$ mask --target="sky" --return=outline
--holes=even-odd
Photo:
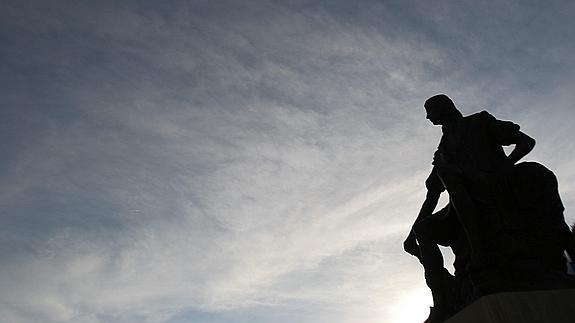
[[[172,323],[317,323],[419,322],[427,316],[431,302],[418,261],[402,251],[402,244],[425,196],[424,182],[442,130],[426,121],[422,103],[437,92],[449,95],[465,116],[485,109],[501,120],[513,120],[538,143],[527,159],[543,163],[557,174],[568,224],[575,222],[575,173],[574,158],[575,1],[345,1],[271,0],[61,1],[3,0],[0,19],[0,322]]]

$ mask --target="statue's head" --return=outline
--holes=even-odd
[[[442,125],[446,122],[457,119],[462,117],[461,113],[456,107],[451,99],[446,95],[442,94],[438,94],[429,98],[425,101],[424,105],[426,112],[426,118],[431,121],[435,125]]]

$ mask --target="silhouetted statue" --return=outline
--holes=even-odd
[[[562,284],[568,285],[573,282],[562,278],[544,278],[536,273],[551,269],[562,273],[566,271],[563,253],[570,238],[570,231],[563,218],[563,206],[560,199],[554,174],[542,165],[533,162],[514,165],[533,149],[536,141],[521,131],[519,126],[513,122],[498,120],[485,111],[464,117],[446,95],[441,94],[429,98],[424,105],[429,120],[435,125],[441,125],[443,134],[433,160],[433,168],[426,181],[427,195],[411,231],[404,243],[404,249],[409,253],[418,257],[424,268],[426,282],[432,292],[434,305],[427,322],[441,322],[477,297],[498,291],[531,288],[530,281],[547,280],[547,287],[557,287]],[[455,254],[455,277],[444,268],[443,258],[438,245],[450,246]],[[449,195],[449,205],[434,214],[440,194],[446,190]],[[502,146],[516,145],[510,154],[506,155]]]

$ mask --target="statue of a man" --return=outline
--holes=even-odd
[[[441,316],[441,312],[445,305],[445,283],[447,273],[443,265],[443,258],[437,245],[439,240],[452,229],[454,222],[463,229],[471,252],[471,265],[480,267],[485,261],[485,243],[482,239],[481,217],[487,213],[478,210],[493,210],[500,214],[508,211],[508,178],[514,164],[531,151],[536,141],[521,131],[520,127],[512,122],[499,120],[484,111],[464,117],[448,96],[440,94],[427,99],[425,103],[426,117],[432,124],[442,126],[442,138],[434,155],[433,168],[426,182],[427,194],[413,227],[404,243],[404,247],[407,252],[418,257],[424,268],[426,281],[432,292],[434,305],[429,322],[434,321],[431,316]],[[448,191],[450,201],[449,208],[433,214],[440,196],[443,191]],[[510,154],[506,155],[502,146],[516,145]],[[498,221],[496,217],[489,221]]]

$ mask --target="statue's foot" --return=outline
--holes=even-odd
[[[443,322],[450,317],[452,313],[444,306],[433,306],[435,307],[430,307],[430,313],[428,317],[424,322],[425,323],[441,323]]]

